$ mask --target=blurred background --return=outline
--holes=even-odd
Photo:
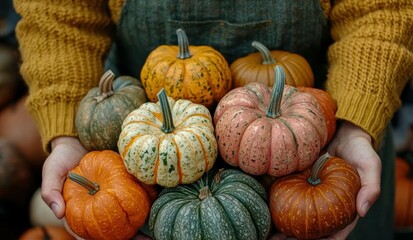
[[[61,222],[53,214],[40,197],[41,172],[42,164],[46,157],[42,150],[39,134],[31,117],[26,110],[25,103],[27,96],[27,88],[19,73],[20,58],[14,30],[19,17],[14,11],[11,0],[0,0],[0,7],[0,239],[71,239],[65,231]],[[392,120],[394,143],[397,151],[395,189],[395,240],[413,239],[413,91],[413,79],[406,86],[402,96],[402,106]]]

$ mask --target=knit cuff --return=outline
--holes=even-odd
[[[336,114],[336,118],[341,120],[345,120],[350,122],[358,126],[364,130],[371,135],[374,144],[379,143],[382,136],[384,130],[392,115],[389,112],[388,105],[384,104],[382,99],[377,99],[377,96],[369,94],[364,94],[361,92],[351,93],[339,92],[341,93],[336,95],[338,106]]]
[[[75,121],[77,106],[75,103],[69,103],[55,102],[57,103],[52,103],[45,106],[41,106],[36,109],[31,108],[28,104],[28,108],[34,119],[36,120],[42,141],[43,150],[49,155],[51,151],[51,141],[55,138],[61,136],[68,136],[77,137],[77,133],[75,125]]]

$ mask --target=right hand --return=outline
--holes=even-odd
[[[77,166],[84,155],[88,152],[77,138],[73,137],[57,137],[51,143],[52,151],[45,161],[43,166],[42,173],[41,195],[46,204],[50,207],[58,219],[62,219],[65,214],[65,202],[62,193],[63,185],[69,171],[70,171]]]

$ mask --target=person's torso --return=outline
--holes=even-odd
[[[284,50],[299,54],[308,60],[313,69],[316,79],[325,78],[325,69],[326,51],[329,39],[328,25],[320,4],[320,0],[235,0],[231,1],[225,0],[144,0],[137,1],[127,0],[122,10],[116,33],[116,52],[111,52],[117,57],[118,72],[140,78],[139,74],[148,54],[160,45],[177,45],[176,29],[182,28],[188,36],[190,45],[210,45],[223,54],[229,64],[236,59],[256,51],[250,44],[255,40],[261,42],[271,50]]]

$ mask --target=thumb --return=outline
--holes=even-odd
[[[65,202],[63,197],[61,193],[62,191],[63,185],[66,175],[58,172],[54,166],[57,162],[50,159],[51,155],[45,162],[42,173],[41,196],[45,202],[51,209],[59,220],[64,217],[65,211]]]

